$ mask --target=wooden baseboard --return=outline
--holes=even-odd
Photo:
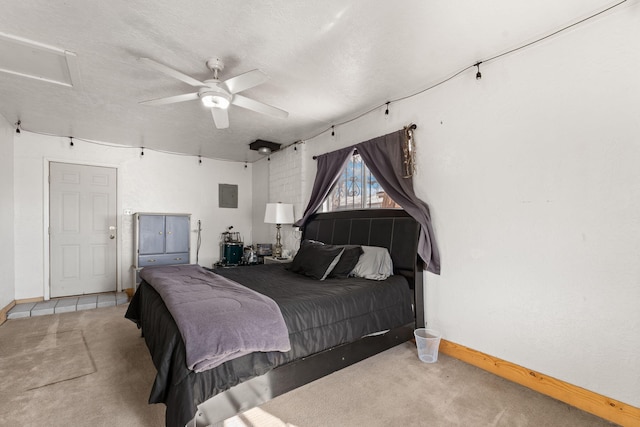
[[[18,304],[38,302],[40,302],[44,301],[44,298],[42,297],[36,297],[32,298],[29,298],[16,300],[15,303]]]
[[[444,354],[453,357],[553,398],[612,422],[625,426],[640,426],[640,408],[635,407],[582,388],[545,375],[449,341],[442,339],[440,345],[439,351]]]
[[[42,297],[37,297],[33,298],[29,298],[25,299],[15,300],[8,304],[7,306],[0,310],[0,326],[7,320],[8,313],[16,304],[36,302],[40,302],[45,299]]]
[[[0,325],[2,325],[7,319],[8,312],[16,305],[16,301],[15,300],[11,302],[6,306],[0,310]]]

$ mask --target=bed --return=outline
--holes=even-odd
[[[291,349],[285,352],[254,352],[229,360],[214,368],[199,372],[187,368],[184,343],[179,330],[165,303],[153,286],[143,280],[131,301],[126,316],[140,327],[157,372],[148,403],[165,403],[167,426],[202,426],[214,424],[314,380],[411,339],[414,327],[424,325],[422,281],[422,263],[417,259],[416,250],[420,226],[402,210],[363,210],[315,214],[304,227],[302,239],[333,245],[362,245],[387,248],[393,262],[394,275],[382,281],[359,278],[330,278],[320,280],[290,271],[292,265],[274,264],[215,269],[215,273],[271,298],[279,307],[288,329]]]

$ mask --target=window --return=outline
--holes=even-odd
[[[326,212],[342,210],[346,210],[380,208],[400,208],[383,189],[376,179],[371,173],[358,154],[354,154],[350,159],[333,189],[323,204],[322,211]]]

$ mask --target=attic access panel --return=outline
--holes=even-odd
[[[72,87],[79,82],[76,61],[76,54],[72,52],[23,38],[0,32],[0,72],[6,73],[65,86]]]

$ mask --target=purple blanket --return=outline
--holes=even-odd
[[[270,298],[223,277],[206,270],[198,265],[177,265],[171,266],[145,267],[139,275],[159,293],[180,330],[186,349],[186,360],[189,369],[200,372],[213,368],[227,361],[252,352],[285,351],[291,350],[288,331],[278,305]]]

